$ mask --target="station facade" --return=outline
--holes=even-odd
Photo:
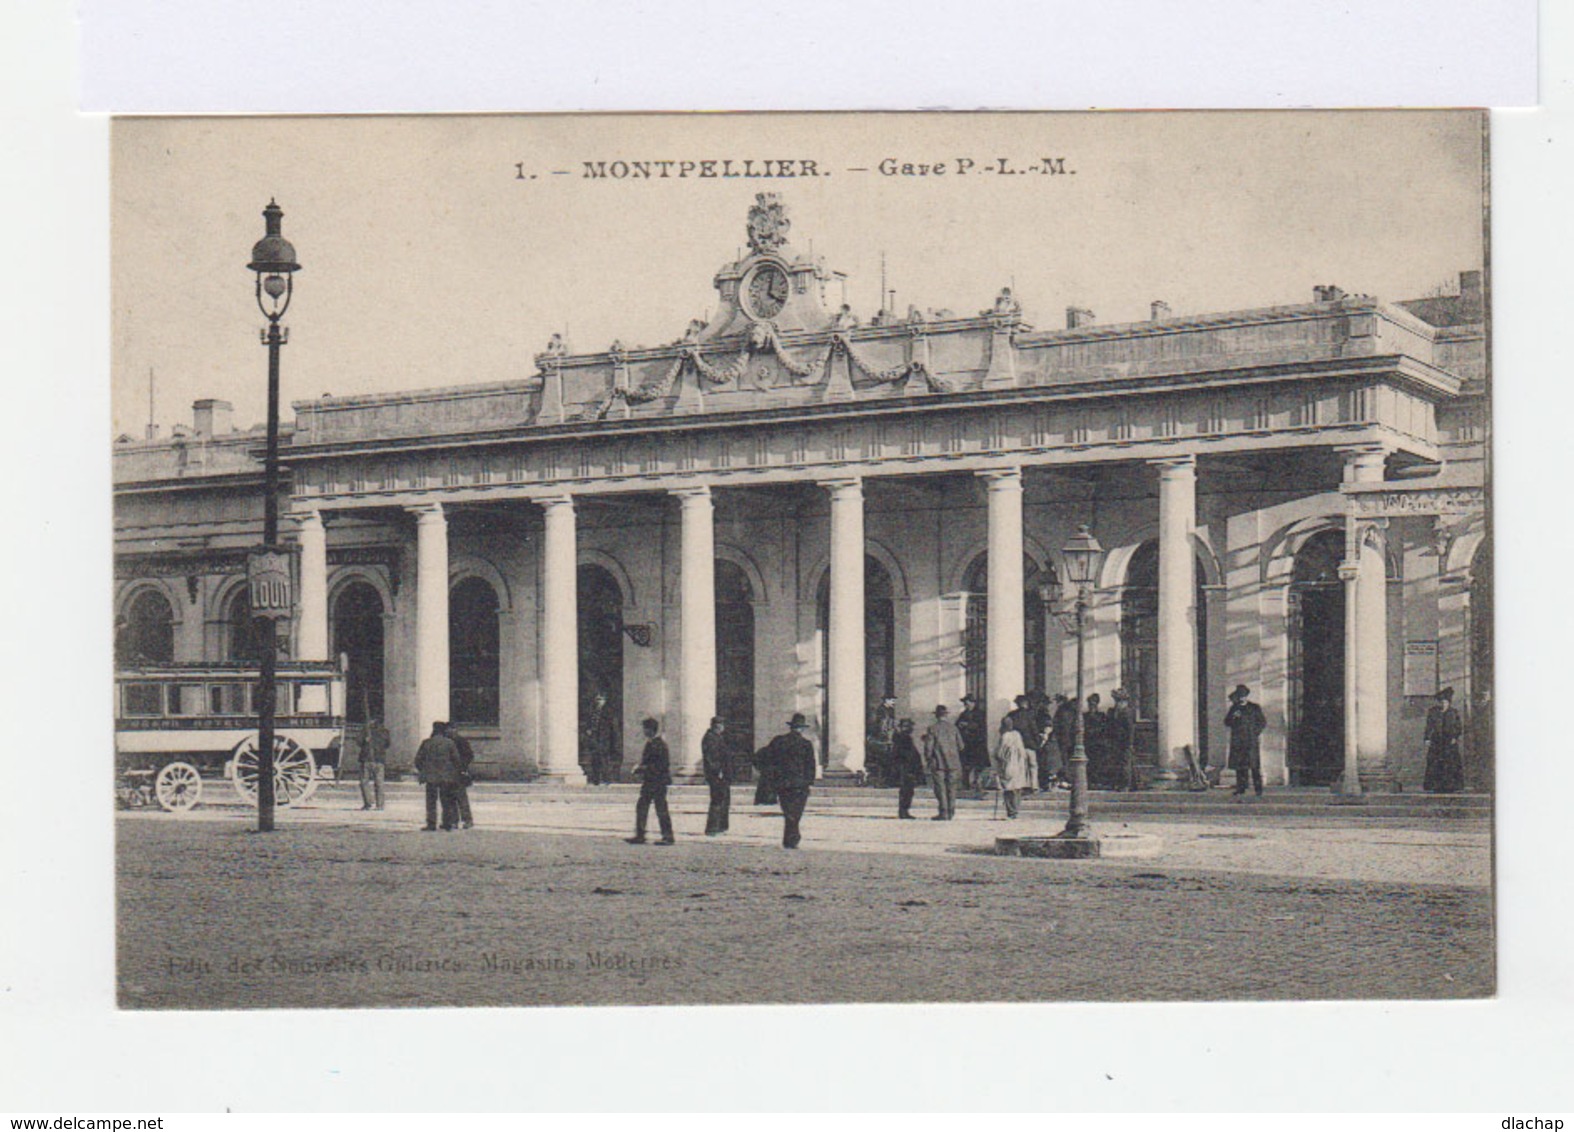
[[[1035,330],[1008,289],[977,313],[882,311],[865,322],[828,300],[834,273],[795,247],[782,200],[762,193],[747,218],[748,253],[716,273],[717,313],[667,345],[573,353],[556,337],[520,381],[296,402],[284,439],[286,530],[295,550],[297,612],[282,648],[298,659],[348,658],[351,718],[385,718],[404,765],[433,720],[454,719],[473,740],[481,776],[582,781],[580,723],[595,693],[606,694],[620,722],[625,764],[637,761],[641,718],[662,720],[679,774],[696,774],[708,719],[722,715],[745,748],[761,746],[796,711],[810,718],[828,775],[854,775],[864,766],[867,722],[883,695],[916,720],[972,691],[995,724],[1020,692],[1073,693],[1075,643],[1051,608],[1064,545],[1084,523],[1104,546],[1087,643],[1087,690],[1130,692],[1144,777],[1158,785],[1177,775],[1187,745],[1222,763],[1227,691],[1246,683],[1267,714],[1263,764],[1269,783],[1341,786],[1356,765],[1363,789],[1420,788],[1425,712],[1438,688],[1452,687],[1466,724],[1467,781],[1491,788],[1491,566],[1486,493],[1488,398],[1482,273],[1463,271],[1457,293],[1394,303],[1318,285],[1303,304],[1181,316],[1155,301],[1148,321],[1105,326],[1073,306],[1062,329]],[[235,431],[224,401],[201,401],[177,435],[115,444],[116,646],[123,659],[246,660],[259,648],[246,605],[245,552],[261,538],[261,431]]]

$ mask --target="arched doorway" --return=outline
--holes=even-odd
[[[1469,617],[1470,679],[1470,699],[1466,724],[1465,777],[1469,789],[1492,792],[1495,782],[1495,732],[1494,728],[1495,678],[1493,642],[1494,632],[1493,559],[1490,543],[1484,543],[1476,552],[1471,565]]]
[[[714,566],[716,598],[715,620],[716,636],[717,709],[732,739],[732,749],[737,753],[736,766],[741,772],[750,767],[748,756],[754,751],[755,671],[753,588],[745,571],[733,562],[718,558]]]
[[[596,694],[605,695],[614,733],[614,751],[619,762],[622,758],[623,680],[623,593],[612,573],[598,564],[579,565],[577,576],[578,593],[579,697],[579,717],[582,723],[590,718]],[[584,750],[581,760],[588,776],[591,752]]]
[[[385,632],[384,609],[381,597],[373,586],[363,581],[348,583],[337,595],[332,608],[331,625],[334,654],[347,657],[346,686],[346,718],[353,723],[363,723],[371,719],[385,720]]]
[[[1158,750],[1157,723],[1159,707],[1158,666],[1159,599],[1158,594],[1159,541],[1147,540],[1138,547],[1129,561],[1121,597],[1121,686],[1130,694],[1134,721],[1134,746],[1140,760],[1148,765],[1156,765]],[[1208,649],[1205,576],[1200,559],[1195,566],[1196,687],[1197,739],[1199,756],[1208,755]]]
[[[1288,600],[1288,768],[1291,785],[1324,786],[1332,784],[1342,771],[1344,739],[1345,592],[1337,571],[1344,557],[1345,533],[1331,528],[1308,539],[1296,554]]]
[[[144,589],[133,598],[116,627],[115,644],[115,659],[118,664],[172,663],[174,659],[174,621],[172,607],[164,594],[154,589]]]
[[[965,690],[983,704],[987,704],[988,566],[986,552],[975,558],[964,575],[963,587],[967,595],[964,637]],[[1053,578],[1052,568],[1041,576],[1038,565],[1025,555],[1023,567],[1024,589],[1024,687],[1018,692],[1025,693],[1045,690],[1045,608],[1040,592],[1041,584]]]
[[[449,597],[450,721],[459,724],[495,726],[499,723],[500,651],[499,599],[491,584],[480,576],[469,576],[452,588]]]
[[[866,729],[882,698],[895,695],[895,631],[894,586],[887,568],[875,556],[865,556],[865,695]],[[830,579],[828,570],[822,576],[817,595],[817,622],[821,643],[821,706],[822,734],[829,734],[829,657]]]

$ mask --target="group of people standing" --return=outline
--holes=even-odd
[[[472,784],[471,768],[475,755],[470,744],[447,720],[433,723],[431,735],[420,743],[414,762],[419,781],[425,785],[425,831],[471,829],[474,825],[467,788]]]

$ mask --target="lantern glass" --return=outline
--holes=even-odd
[[[286,280],[281,274],[270,274],[263,279],[263,291],[271,298],[276,300],[282,296],[286,289]]]
[[[1076,534],[1062,550],[1069,581],[1079,586],[1089,583],[1096,575],[1098,563],[1103,553],[1103,549],[1086,525],[1081,525]]]

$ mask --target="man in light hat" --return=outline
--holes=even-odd
[[[947,707],[942,704],[935,707],[934,718],[923,737],[923,754],[926,768],[936,795],[938,811],[933,820],[953,820],[955,812],[955,791],[961,768],[962,739],[956,725],[949,720]]]
[[[780,802],[784,818],[783,847],[796,850],[801,840],[800,824],[817,771],[813,744],[805,735],[810,726],[803,713],[795,713],[787,724],[788,730],[772,739],[770,743],[755,756],[763,781],[769,781]]]
[[[1262,708],[1249,700],[1250,690],[1245,684],[1239,684],[1230,695],[1231,705],[1224,719],[1224,725],[1230,731],[1228,765],[1236,774],[1233,796],[1237,801],[1245,797],[1249,777],[1255,789],[1255,795],[1261,798],[1263,791],[1259,738],[1267,725]]]

